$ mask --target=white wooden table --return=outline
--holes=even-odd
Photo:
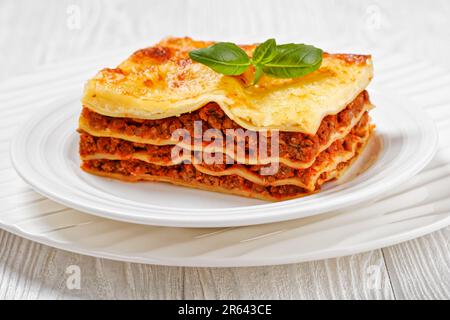
[[[450,50],[450,2],[445,0],[421,1],[260,1],[207,1],[193,0],[129,1],[49,0],[44,3],[35,1],[2,0],[0,4],[0,81],[6,81],[15,75],[31,72],[40,66],[51,63],[61,62],[143,41],[148,37],[172,35],[192,35],[198,38],[217,39],[245,34],[262,40],[272,35],[282,39],[284,35],[294,36],[301,41],[311,42],[320,37],[338,37],[359,47],[381,45],[396,51],[404,51],[420,59],[427,59],[450,69],[448,54]],[[155,266],[116,262],[69,253],[32,242],[0,230],[0,299],[134,298],[141,299],[225,298],[262,299],[278,298],[347,299],[450,299],[450,227],[415,240],[387,248],[343,258],[281,266],[249,268],[188,268]],[[82,278],[80,290],[69,290],[66,285],[66,268],[71,265],[80,265]]]

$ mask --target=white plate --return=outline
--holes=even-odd
[[[426,112],[436,121],[440,135],[438,152],[428,166],[419,173],[376,202],[356,209],[329,213],[290,221],[244,227],[205,229],[157,227],[125,223],[98,217],[65,207],[36,193],[15,173],[8,156],[9,139],[19,134],[17,126],[32,114],[38,112],[53,102],[56,97],[66,96],[76,88],[81,92],[83,81],[91,75],[92,71],[106,65],[115,65],[123,57],[116,57],[117,62],[105,63],[104,57],[91,61],[92,66],[86,67],[87,61],[74,62],[68,67],[54,67],[35,74],[9,80],[0,86],[0,197],[0,228],[38,242],[62,249],[93,256],[132,262],[184,266],[250,266],[301,262],[343,256],[380,248],[415,238],[450,225],[450,95],[447,89],[450,85],[450,80],[441,68],[435,68],[426,63],[420,63],[403,55],[388,53],[382,58],[376,55],[377,73],[373,85],[386,84],[426,108]]]
[[[77,97],[56,102],[32,118],[20,131],[13,141],[11,149],[12,161],[19,175],[38,192],[64,205],[107,218],[141,224],[184,227],[216,227],[258,224],[300,218],[371,202],[387,192],[405,182],[421,170],[431,159],[435,152],[437,144],[437,133],[433,121],[422,111],[407,100],[387,91],[371,93],[371,99],[377,107],[371,114],[377,126],[376,136],[362,158],[342,182],[327,185],[322,192],[303,198],[274,203],[197,190],[159,183],[126,183],[89,175],[79,170],[78,149],[77,118],[81,108]],[[363,172],[356,176],[355,171],[359,172],[364,167]],[[368,160],[371,164],[368,169]]]

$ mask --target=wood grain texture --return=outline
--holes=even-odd
[[[450,68],[450,62],[447,58],[450,42],[449,26],[450,2],[445,0],[435,0],[432,7],[428,1],[351,1],[259,1],[256,9],[253,0],[205,1],[200,0],[130,1],[48,0],[46,5],[40,5],[30,0],[6,0],[0,2],[0,58],[3,63],[0,72],[0,81],[7,81],[14,75],[30,72],[46,64],[55,63],[114,49],[148,39],[159,38],[166,35],[192,35],[199,38],[226,39],[244,34],[259,39],[275,36],[281,40],[294,37],[308,42],[338,35],[342,42],[356,48],[383,46],[395,50],[413,51],[416,57],[436,61]],[[278,299],[446,299],[450,298],[450,228],[424,237],[385,249],[337,259],[281,266],[249,268],[178,268],[124,263],[78,255],[55,249],[26,240],[0,230],[0,299],[205,299]],[[68,290],[66,268],[71,265],[81,266],[81,290]],[[79,10],[81,20],[78,28],[69,23],[74,11]]]
[[[393,299],[393,294],[380,250],[343,258],[292,265],[249,268],[186,268],[157,266],[125,263],[83,256],[55,249],[29,241],[1,230],[0,235],[0,299],[228,299]],[[66,284],[67,279],[66,268],[72,265],[80,266],[81,276],[80,290],[69,290]],[[370,281],[374,269],[375,282]]]
[[[386,261],[394,290],[398,299],[449,299],[450,295],[450,227],[443,229],[426,236],[391,247],[383,249]]]
[[[349,257],[307,263],[278,266],[250,268],[186,268],[185,275],[185,298],[194,299],[252,299],[256,298],[263,299],[393,299],[393,294],[383,260],[379,250]],[[375,278],[379,285],[370,282],[371,270],[376,270]]]

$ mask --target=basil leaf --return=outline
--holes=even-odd
[[[253,84],[257,83],[263,74],[273,77],[280,78],[293,78],[303,76],[316,70],[321,66],[323,51],[313,46],[302,44],[296,44],[292,43],[277,46],[275,39],[269,39],[257,46],[253,53],[251,60],[243,49],[232,43],[228,42],[223,42],[215,44],[209,47],[191,51],[189,55],[192,60],[204,64],[219,73],[226,75],[241,75],[251,64],[255,69]]]
[[[255,72],[254,79],[252,84],[254,85],[257,84],[257,83],[260,79],[263,73],[263,66],[259,65],[256,65],[255,68]]]
[[[264,73],[272,77],[281,78],[293,78],[303,76],[316,70],[321,66],[323,51],[313,46],[302,44],[286,44],[284,45],[277,46],[275,55],[272,60],[265,64],[263,69]]]
[[[255,49],[253,53],[252,63],[256,65],[260,64],[264,64],[268,62],[275,56],[276,52],[276,43],[275,39],[268,39],[263,43],[257,46]]]
[[[248,68],[251,62],[246,52],[236,45],[228,42],[220,42],[209,47],[191,51],[189,53],[189,57],[193,60],[206,65],[217,72],[226,75],[240,75]]]

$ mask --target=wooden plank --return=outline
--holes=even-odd
[[[394,292],[397,299],[449,299],[450,295],[450,227],[443,229],[423,237],[394,246],[383,249],[387,267],[391,279]]]
[[[393,299],[393,294],[380,250],[354,256],[308,263],[250,268],[187,268],[156,266],[112,261],[79,255],[41,245],[16,236],[4,231],[0,231],[0,299],[183,299],[329,299]],[[80,289],[69,289],[67,281],[71,275],[68,268],[75,265],[80,267]],[[371,277],[376,277],[376,282],[372,281]]]
[[[94,258],[51,248],[19,237],[5,231],[0,231],[0,299],[140,299],[181,299],[183,292],[183,268],[133,264]],[[67,285],[68,278],[72,275],[70,266],[78,266],[80,270],[80,285],[79,289]]]
[[[348,257],[305,263],[277,266],[242,268],[185,268],[185,298],[190,299],[394,299],[393,293],[380,250]]]

